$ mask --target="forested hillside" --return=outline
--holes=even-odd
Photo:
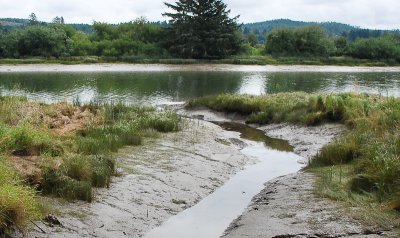
[[[242,26],[243,32],[246,35],[250,33],[254,33],[257,37],[260,42],[264,42],[266,35],[270,32],[275,29],[282,28],[297,28],[309,26],[318,26],[325,30],[330,36],[344,36],[349,40],[353,41],[358,38],[362,38],[377,37],[382,36],[386,32],[391,32],[377,29],[364,29],[346,24],[334,22],[313,22],[295,21],[287,19],[279,19],[275,20],[253,23],[245,24]]]

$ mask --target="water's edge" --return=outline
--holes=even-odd
[[[241,133],[241,139],[245,145],[241,151],[246,157],[258,159],[258,163],[248,166],[243,170],[239,172],[222,186],[206,197],[194,206],[172,217],[161,225],[145,235],[146,238],[170,237],[179,238],[191,237],[196,238],[208,237],[209,238],[221,236],[230,223],[242,213],[255,195],[261,191],[264,183],[272,179],[280,176],[298,171],[302,166],[297,162],[303,158],[289,151],[293,149],[283,140],[269,138],[261,131],[243,124],[231,122],[216,122],[214,123],[229,131],[236,131]]]

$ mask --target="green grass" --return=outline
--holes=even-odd
[[[348,211],[349,215],[366,224],[372,226],[378,226],[384,229],[392,229],[395,227],[400,227],[399,213],[394,209],[391,203],[380,203],[376,198],[376,193],[365,191],[360,191],[356,192],[352,191],[352,181],[354,174],[354,166],[347,164],[340,165],[325,167],[315,167],[308,170],[318,176],[315,186],[315,190],[316,194],[322,197],[326,197],[336,201],[344,203],[345,207],[349,207]]]
[[[48,130],[40,128],[36,128],[29,124],[25,123],[9,128],[3,125],[0,125],[1,144],[0,149],[2,151],[10,151],[14,155],[27,156],[48,155],[53,157],[61,155],[63,152],[63,148],[60,141],[56,138],[49,134]]]
[[[116,162],[112,157],[98,156],[72,155],[71,156],[64,158],[61,166],[55,169],[55,165],[50,163],[43,169],[43,183],[39,189],[45,194],[50,194],[70,200],[77,200],[75,199],[91,202],[94,197],[92,187],[109,187],[111,182],[111,178],[116,172]]]
[[[9,166],[5,159],[0,159],[0,237],[11,227],[22,226],[30,219],[36,219],[40,212],[40,207],[36,200],[36,193],[64,198],[69,201],[78,199],[90,202],[94,199],[93,187],[110,187],[112,176],[116,175],[116,162],[111,154],[123,146],[132,145],[140,145],[146,137],[155,137],[160,133],[177,131],[181,129],[181,119],[176,113],[168,111],[158,111],[153,108],[126,105],[122,103],[109,103],[93,102],[84,106],[77,100],[73,105],[62,103],[48,105],[29,101],[22,97],[0,97],[0,157],[6,158],[18,171]],[[64,131],[65,123],[62,118],[67,118],[71,126],[76,125],[76,129]],[[42,176],[32,181],[29,171],[40,171],[34,175]],[[30,188],[28,182],[34,183]]]
[[[39,205],[36,200],[36,192],[32,188],[25,186],[21,178],[18,174],[12,167],[8,165],[4,158],[0,158],[0,236],[4,235],[8,231],[15,226],[20,227],[26,224],[31,219],[37,219],[40,215]]]
[[[81,132],[80,136],[76,137],[78,147],[77,152],[85,154],[106,154],[110,152],[115,152],[123,146],[130,145],[140,145],[142,142],[142,137],[148,135],[147,130],[155,130],[159,132],[173,132],[181,129],[181,118],[174,112],[169,111],[159,112],[153,108],[134,106],[128,106],[121,103],[116,104],[106,104],[100,107],[101,108],[100,112],[103,116],[104,120],[104,124],[92,126]]]
[[[327,122],[341,123],[347,126],[349,130],[330,144],[324,147],[310,162],[309,168],[334,168],[338,166],[347,165],[350,170],[346,174],[346,185],[339,190],[332,189],[328,194],[331,198],[338,190],[343,195],[335,194],[339,198],[348,193],[356,193],[361,194],[368,192],[368,197],[373,197],[373,201],[384,205],[390,204],[391,211],[400,211],[400,99],[391,97],[383,97],[378,95],[356,94],[347,93],[322,95],[301,93],[281,93],[266,96],[232,95],[219,95],[190,100],[187,104],[188,108],[204,107],[229,113],[239,113],[245,116],[248,123],[258,123],[262,124],[286,122],[310,126],[321,124]],[[331,182],[333,188],[337,183]]]

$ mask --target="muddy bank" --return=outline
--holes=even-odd
[[[366,227],[350,217],[344,208],[328,199],[319,198],[314,195],[313,186],[315,179],[314,175],[308,173],[301,172],[278,178],[267,183],[266,187],[263,191],[253,198],[252,202],[243,215],[233,222],[226,231],[224,237],[228,238],[255,237],[273,237],[277,238],[290,237],[294,237],[298,238],[305,237],[379,237],[399,237],[394,234],[385,232],[372,227]]]
[[[26,237],[140,237],[149,230],[157,226],[170,217],[193,205],[226,182],[230,177],[247,164],[256,162],[244,156],[239,150],[240,146],[230,142],[231,137],[239,141],[239,133],[224,131],[219,127],[210,123],[196,120],[192,120],[184,131],[176,133],[162,135],[162,137],[138,147],[128,147],[120,151],[117,156],[122,171],[122,175],[113,179],[110,189],[99,189],[96,193],[95,201],[91,203],[76,202],[71,204],[59,204],[61,213],[58,217],[63,226],[50,227],[39,221],[38,225],[47,233],[41,233],[37,228]]]
[[[273,124],[271,125],[263,126],[257,129],[265,131],[266,135],[274,138],[278,138],[286,140],[294,147],[294,152],[304,158],[303,163],[307,163],[313,156],[317,154],[320,149],[331,141],[345,130],[345,126],[338,124],[326,124],[321,126],[309,127],[299,126],[287,124]]]
[[[242,237],[355,237],[400,237],[396,234],[380,230],[375,227],[367,227],[351,217],[348,210],[339,204],[328,199],[319,197],[314,194],[314,189],[315,175],[305,172],[299,172],[272,180],[266,184],[264,189],[257,195],[253,198],[251,203],[243,214],[234,221],[225,232],[223,237],[231,238]],[[267,135],[282,138],[288,140],[295,148],[295,152],[309,160],[323,146],[328,143],[345,129],[339,125],[327,125],[316,127],[301,127],[284,124],[279,125],[270,125],[261,128]]]
[[[163,71],[215,71],[244,72],[400,72],[400,67],[385,67],[337,66],[318,66],[296,65],[268,65],[264,66],[254,65],[237,65],[215,64],[203,64],[181,65],[155,64],[86,64],[72,65],[50,64],[31,64],[27,65],[0,65],[0,72],[140,72]]]

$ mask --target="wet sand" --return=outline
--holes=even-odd
[[[214,124],[197,120],[192,120],[183,132],[164,134],[159,138],[138,147],[126,147],[117,154],[117,159],[122,171],[122,176],[114,178],[110,188],[97,190],[94,203],[77,202],[64,204],[57,204],[61,213],[58,218],[64,226],[49,227],[43,222],[36,223],[47,233],[42,233],[36,228],[24,237],[140,237],[147,232],[172,216],[195,204],[221,186],[246,165],[257,162],[239,152],[240,146],[229,142],[231,137],[240,140],[239,133],[225,131]]]
[[[400,72],[400,67],[372,67],[350,66],[326,66],[304,65],[280,65],[276,66],[272,65],[261,66],[257,65],[238,65],[216,64],[200,64],[180,65],[158,64],[86,64],[72,65],[50,64],[29,64],[27,65],[0,65],[0,73],[13,72],[136,72],[185,71],[200,71],[245,72]]]
[[[227,238],[256,237],[294,237],[298,238],[325,237],[367,237],[371,238],[376,237],[399,237],[399,234],[394,231],[384,231],[379,228],[362,224],[351,216],[348,209],[341,205],[327,198],[322,198],[315,195],[314,190],[315,175],[305,172],[299,172],[294,174],[290,174],[273,180],[265,184],[265,188],[257,195],[253,199],[251,203],[243,214],[233,221],[222,237]],[[333,124],[314,127],[301,127],[284,124],[278,125],[271,125],[260,128],[265,131],[267,135],[282,138],[288,140],[295,148],[295,152],[304,157],[309,159],[317,153],[319,149],[332,140],[344,130],[343,126]]]

